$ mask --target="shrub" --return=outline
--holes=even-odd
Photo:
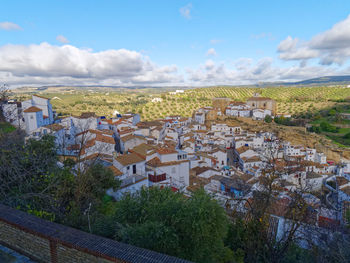
[[[272,121],[272,117],[270,115],[266,115],[264,120],[265,120],[266,123],[271,123]]]
[[[337,133],[339,130],[339,128],[330,124],[327,122],[324,121],[320,123],[320,127],[322,131],[326,132]]]

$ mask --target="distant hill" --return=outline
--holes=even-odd
[[[267,82],[259,83],[256,85],[261,86],[297,86],[301,85],[304,86],[308,86],[327,85],[325,86],[332,85],[343,85],[350,84],[350,75],[345,75],[347,76],[326,76],[315,78],[300,81],[296,82]]]
[[[344,76],[326,76],[315,78],[294,82],[260,82],[255,84],[245,85],[229,85],[195,86],[112,86],[90,85],[85,86],[81,85],[73,86],[75,85],[61,85],[39,86],[19,87],[13,90],[13,92],[18,93],[28,93],[28,94],[40,92],[51,93],[57,92],[78,91],[83,91],[106,92],[112,91],[127,92],[135,93],[136,92],[156,93],[174,91],[178,89],[186,90],[200,88],[230,87],[247,87],[251,88],[263,87],[297,86],[301,86],[305,87],[310,86],[310,87],[315,86],[350,85],[350,75],[346,75]]]

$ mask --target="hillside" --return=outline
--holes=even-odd
[[[315,78],[300,81],[294,82],[275,82],[259,83],[259,86],[310,86],[325,85],[329,86],[330,85],[346,85],[350,84],[350,76],[326,76]]]
[[[253,132],[268,131],[275,133],[280,139],[285,140],[290,142],[294,145],[301,145],[305,147],[314,148],[321,152],[324,152],[329,160],[332,160],[338,162],[344,158],[346,159],[350,159],[350,148],[340,148],[329,139],[324,136],[318,134],[312,133],[307,132],[305,128],[301,127],[295,127],[279,125],[275,123],[266,123],[262,121],[255,121],[249,118],[236,118],[234,119],[226,119],[227,123],[233,122],[238,123],[243,129],[248,130]]]
[[[109,90],[103,91],[85,90],[81,89],[77,90],[73,89],[56,91],[55,90],[26,93],[17,92],[14,96],[21,100],[27,98],[34,93],[51,98],[54,109],[63,115],[78,114],[85,111],[93,111],[100,115],[110,116],[116,111],[123,113],[124,112],[131,111],[139,113],[143,119],[152,119],[159,118],[169,115],[176,115],[191,116],[194,110],[204,106],[209,106],[212,102],[212,98],[217,97],[228,97],[236,101],[243,101],[252,96],[255,92],[259,92],[262,96],[274,98],[277,102],[277,113],[290,114],[312,111],[311,112],[332,106],[339,100],[350,97],[350,88],[338,86],[339,87],[271,87],[261,88],[239,87],[215,87],[188,89],[183,93],[173,95],[169,92],[142,90],[137,90],[140,92],[125,92]]]

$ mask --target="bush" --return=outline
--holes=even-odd
[[[350,132],[348,133],[347,133],[342,137],[345,139],[350,139]]]
[[[339,128],[330,124],[327,122],[324,121],[320,123],[320,127],[322,131],[326,132],[337,133],[339,130]]]
[[[321,133],[322,132],[320,126],[316,126],[314,125],[310,128],[309,129],[310,132]]]
[[[329,110],[328,114],[329,116],[333,116],[338,112],[334,109],[331,109],[332,110]]]
[[[264,121],[267,123],[271,123],[272,121],[272,117],[270,115],[266,115]]]

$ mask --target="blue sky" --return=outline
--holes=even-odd
[[[350,42],[350,17],[350,1],[178,1],[77,1],[11,1],[3,0],[1,4],[0,17],[0,81],[14,85],[70,84],[153,85],[191,85],[246,84],[260,81],[295,80],[326,75],[346,74],[350,73],[348,61],[350,51],[347,47]]]

